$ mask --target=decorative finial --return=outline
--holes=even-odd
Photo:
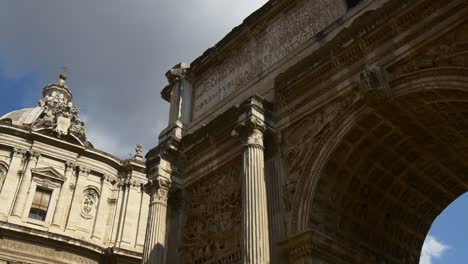
[[[59,76],[59,84],[64,85],[66,80],[67,80],[68,68],[69,67],[66,66],[62,67],[62,72]]]
[[[141,144],[137,144],[136,148],[135,152],[136,150],[136,153],[134,157],[137,160],[143,160],[143,146]]]

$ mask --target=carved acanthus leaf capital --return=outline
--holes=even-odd
[[[66,161],[65,166],[67,170],[75,170],[78,166],[78,164],[72,161]]]
[[[170,189],[172,184],[170,180],[162,178],[159,178],[154,180],[150,180],[145,186],[145,191],[149,193],[151,196],[151,203],[161,203],[167,205],[169,190]]]
[[[89,175],[91,171],[92,170],[88,168],[81,165],[79,165],[79,168],[80,176],[85,176],[85,177]]]
[[[190,68],[190,65],[189,65],[185,63],[181,63],[176,65],[166,73],[166,78],[168,79],[169,83],[172,83],[177,81],[184,77],[186,75]]]
[[[16,157],[22,158],[27,154],[27,150],[25,149],[14,147],[13,150],[13,156]]]
[[[31,159],[35,159],[36,161],[41,157],[41,153],[37,151],[29,151],[30,157]]]
[[[254,146],[263,147],[263,139],[266,128],[264,121],[260,118],[255,116],[250,116],[247,120],[243,122],[233,131],[232,136],[240,136],[243,141],[245,146]]]

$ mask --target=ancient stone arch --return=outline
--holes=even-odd
[[[348,239],[340,253],[333,254],[334,258],[342,253],[344,262],[355,262],[384,260],[396,263],[415,263],[419,258],[420,249],[433,220],[452,202],[467,191],[468,184],[466,156],[466,134],[468,127],[468,68],[445,67],[415,72],[392,81],[392,96],[382,101],[366,103],[366,95],[361,95],[344,115],[337,115],[329,121],[329,128],[323,128],[323,137],[316,138],[310,149],[297,182],[297,192],[294,196],[289,229],[293,234],[313,231],[316,236],[325,236],[335,243]],[[382,248],[356,255],[353,260],[344,256],[354,255],[346,251],[357,252],[361,251],[349,245],[355,242]],[[371,233],[380,231],[385,225],[388,237],[372,237]],[[356,232],[366,232],[367,237],[359,237]],[[400,244],[393,248],[390,241]],[[292,254],[292,258],[299,258],[300,254]],[[344,232],[351,232],[346,239]],[[379,199],[389,201],[375,203]],[[334,250],[324,249],[328,253]]]
[[[155,239],[146,245],[145,264],[155,260],[170,263],[291,263],[297,264],[372,263],[418,263],[422,243],[434,219],[449,204],[468,190],[468,6],[461,0],[361,1],[351,8],[346,1],[279,1],[271,1],[218,44],[190,65],[178,64],[167,73],[169,84],[161,93],[171,104],[169,127],[160,134],[160,144],[147,155],[148,177],[157,184],[149,185],[151,193],[164,192],[164,198],[154,194],[150,213],[158,221],[152,221],[147,236]],[[317,19],[311,28],[300,26],[311,22],[311,11],[318,2],[337,12],[335,22]],[[279,36],[288,36],[286,47],[265,41]],[[222,181],[227,171],[240,171],[238,180]],[[272,66],[264,49],[279,53]],[[190,196],[192,190],[204,190],[202,196]],[[260,48],[237,54],[259,44]],[[239,203],[227,202],[225,197],[231,197]],[[313,37],[304,32],[313,29]],[[158,216],[167,214],[166,222]],[[204,230],[226,230],[222,232],[209,232]]]

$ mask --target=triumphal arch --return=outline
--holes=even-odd
[[[143,263],[330,263],[418,263],[423,241],[434,219],[448,205],[468,189],[468,2],[462,0],[271,0],[191,64],[179,64],[167,72],[168,86],[163,89],[161,96],[170,103],[169,125],[159,136],[159,145],[147,154],[148,180],[145,190],[151,194],[150,208]]]

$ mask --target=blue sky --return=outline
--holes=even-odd
[[[444,210],[444,212],[435,220],[429,233],[436,241],[442,245],[443,250],[439,250],[442,247],[434,246],[432,252],[442,251],[440,257],[432,257],[432,264],[463,264],[468,263],[468,193],[460,197]]]
[[[61,67],[65,65],[70,67],[68,84],[74,95],[75,105],[79,106],[87,127],[88,135],[95,146],[121,157],[127,157],[137,143],[142,143],[147,151],[157,143],[157,134],[166,124],[168,105],[160,99],[159,92],[166,84],[164,73],[178,62],[190,62],[219,40],[249,14],[266,2],[265,0],[204,0],[156,1],[142,0],[128,1],[106,0],[99,1],[89,0],[72,1],[52,0],[32,1],[24,0],[0,1],[0,93],[0,116],[13,110],[35,106],[41,95],[42,87],[56,80]],[[464,195],[447,208],[435,221],[425,248],[425,264],[468,264],[468,195]]]

